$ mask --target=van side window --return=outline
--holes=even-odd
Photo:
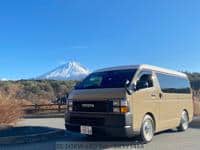
[[[182,77],[176,76],[160,73],[156,73],[157,77],[159,81],[160,87],[162,91],[162,92],[167,93],[188,93],[192,92],[190,90],[190,84],[188,80],[188,79]]]
[[[147,71],[143,72],[140,74],[140,75],[139,79],[136,84],[136,88],[137,90],[147,88],[153,87],[153,83],[152,74],[151,72],[145,72]]]

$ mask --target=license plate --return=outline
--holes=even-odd
[[[92,127],[90,126],[81,126],[80,128],[81,134],[92,135]]]

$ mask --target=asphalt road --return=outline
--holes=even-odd
[[[199,150],[200,146],[200,116],[199,118],[195,118],[191,124],[189,129],[185,132],[178,132],[175,130],[169,130],[155,135],[155,136],[152,142],[148,144],[145,144],[144,147],[140,147],[140,149],[149,150],[170,150],[168,149],[175,150]],[[70,142],[68,143],[80,141],[81,142],[95,142],[93,141],[101,142],[105,142],[110,144],[106,147],[106,149],[113,149],[113,148],[116,143],[120,146],[117,148],[121,148],[120,145],[130,146],[131,145],[133,149],[138,140],[138,138],[125,139],[111,138],[88,138],[79,134],[67,133],[66,135],[57,139],[51,139],[53,140],[37,143],[28,144],[14,145],[0,146],[0,150],[51,150],[55,150],[56,148],[56,143],[59,142]],[[45,126],[64,129],[64,120],[61,118],[52,118],[50,119],[28,119],[24,120],[17,125],[21,126]]]

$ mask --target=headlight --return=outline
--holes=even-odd
[[[120,100],[113,100],[113,112],[118,113],[125,113],[129,112],[129,110],[128,101],[126,99],[122,99]]]
[[[68,103],[68,106],[73,106],[73,101],[71,99]]]
[[[128,101],[124,99],[123,98],[120,102],[120,106],[128,106]]]
[[[113,103],[114,108],[115,107],[120,106],[120,101],[118,100],[114,100]]]
[[[68,109],[69,112],[72,112],[73,111],[73,107],[69,106]]]
[[[68,100],[67,103],[67,111],[69,112],[73,111],[73,100]]]
[[[120,108],[118,107],[113,107],[113,112],[118,113],[120,113]]]

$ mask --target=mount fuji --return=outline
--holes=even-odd
[[[77,80],[79,81],[86,77],[90,72],[90,71],[79,63],[74,61],[71,61],[67,63],[62,65],[51,71],[42,75],[43,76],[40,76],[36,79],[47,80]]]
[[[8,81],[8,79],[4,78],[0,78],[0,81]]]

